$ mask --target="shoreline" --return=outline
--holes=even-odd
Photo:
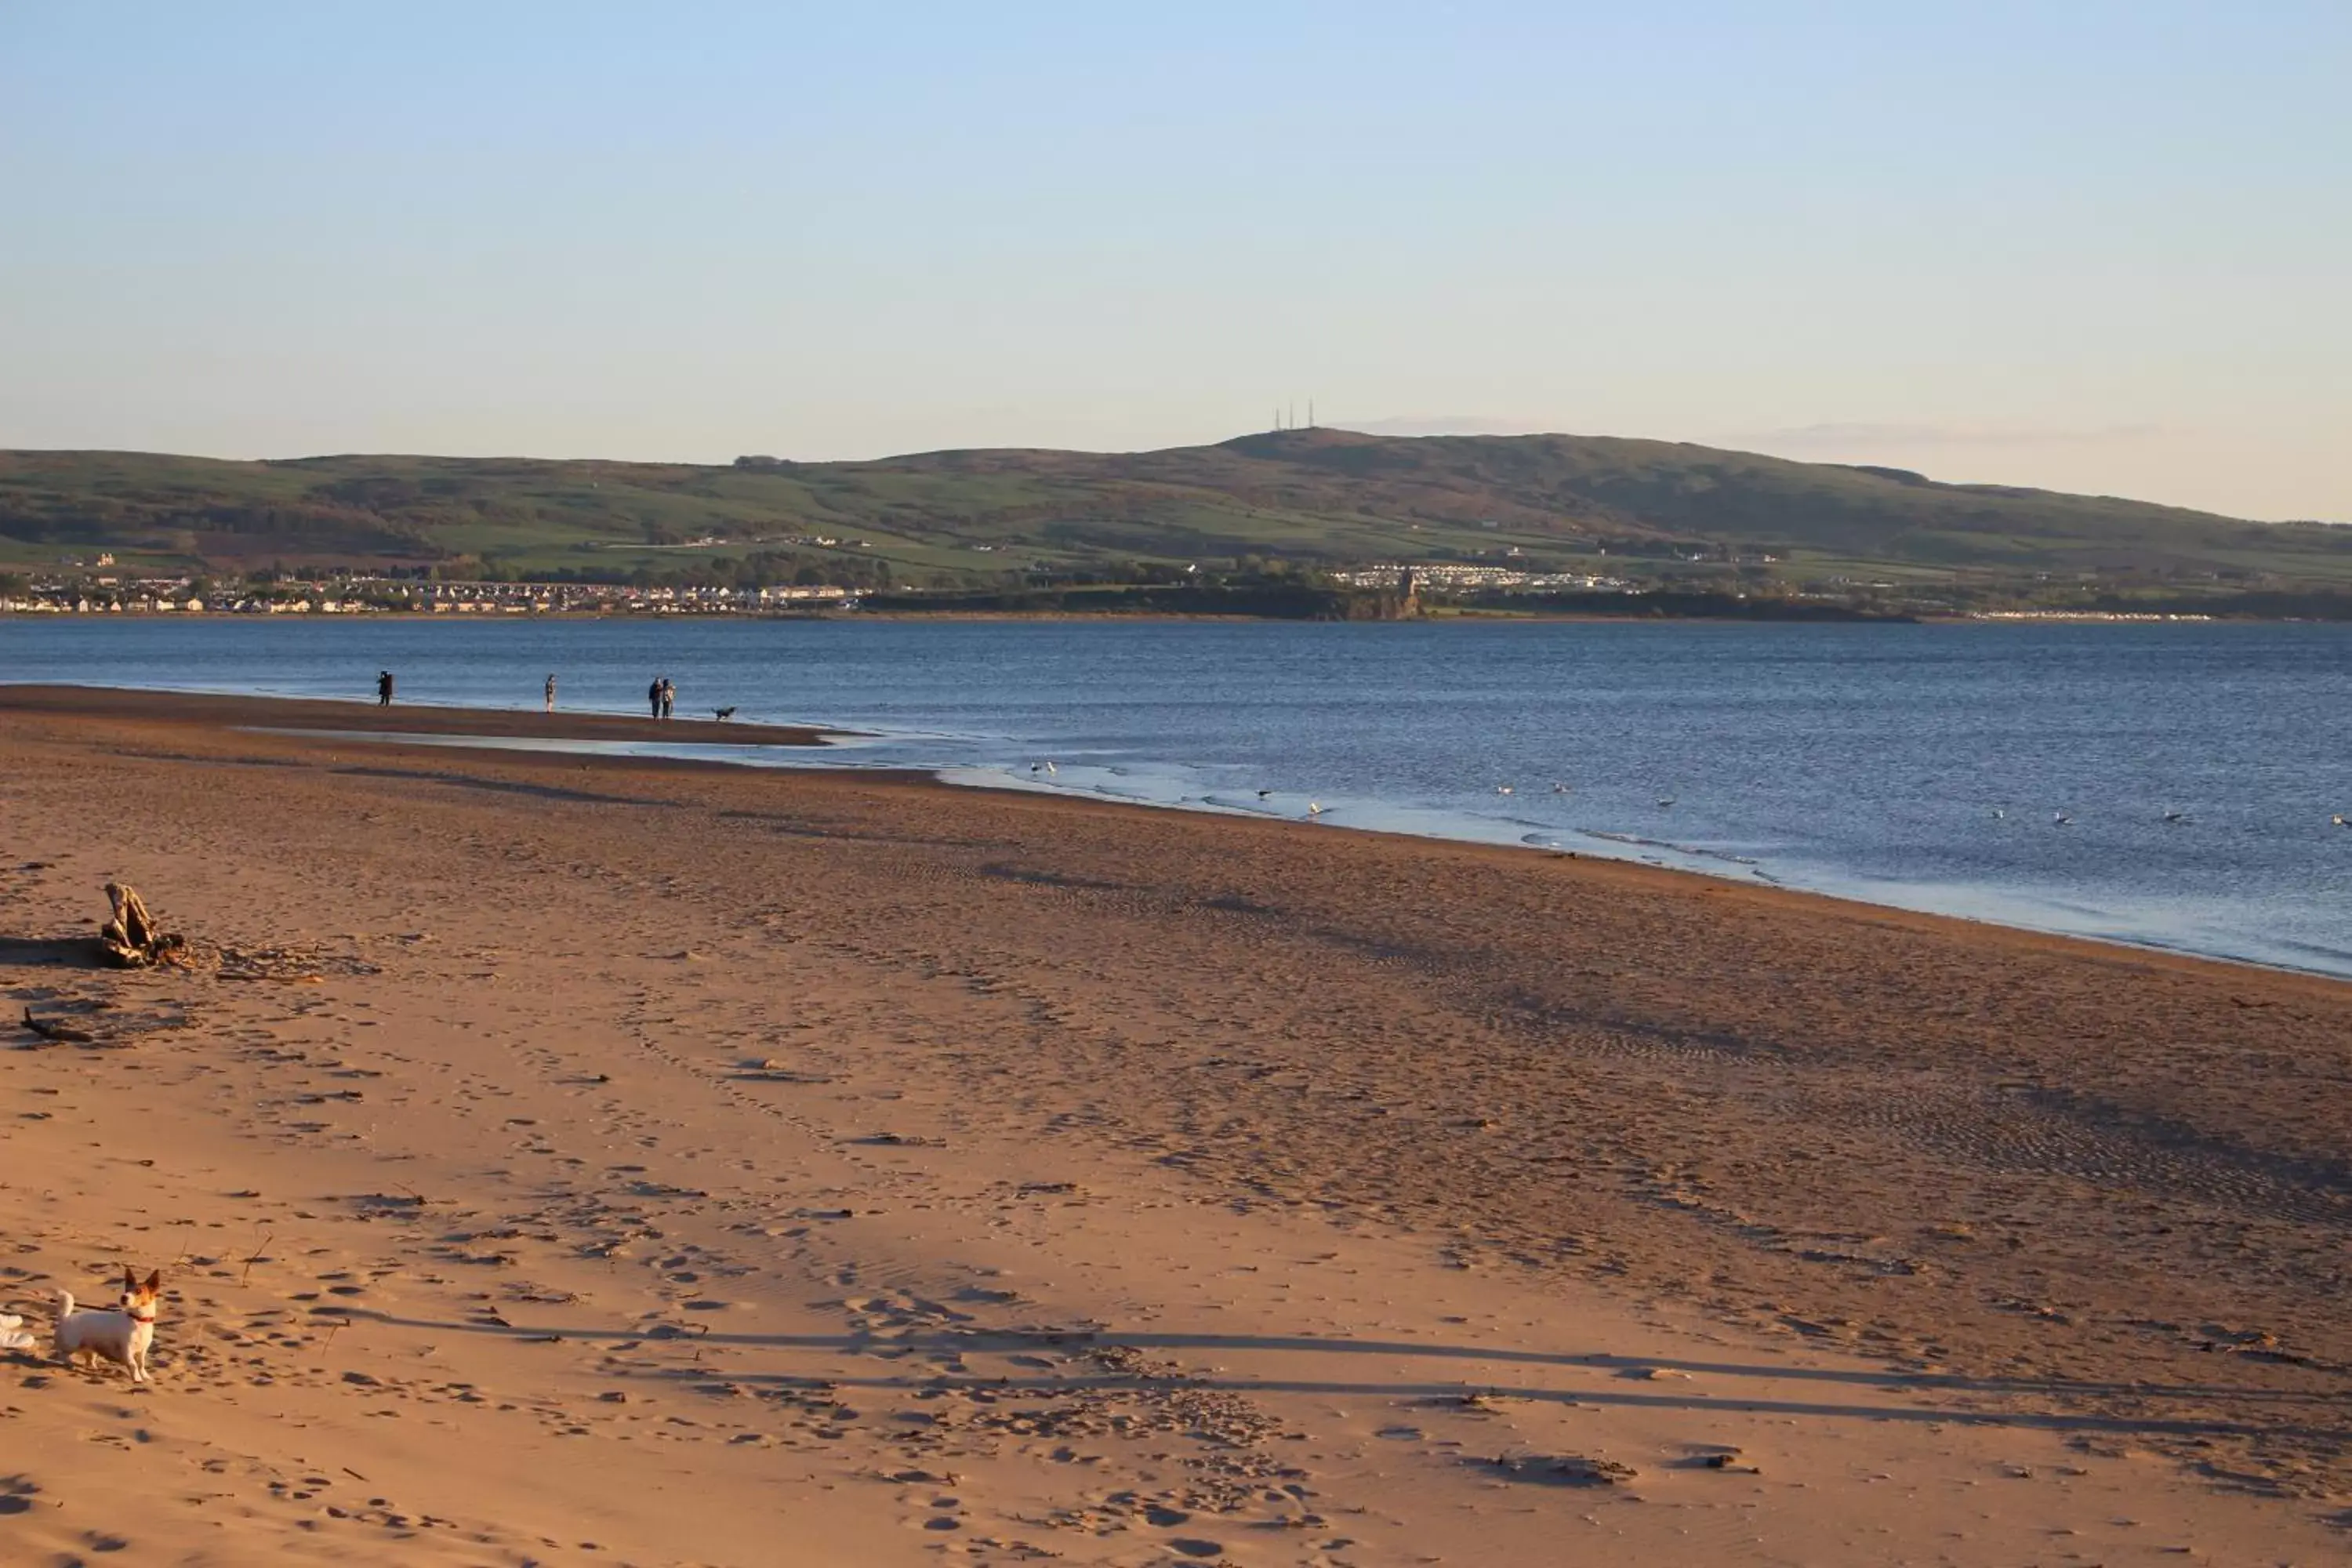
[[[408,610],[343,611],[330,615],[256,615],[235,612],[37,612],[0,609],[0,623],[11,618],[68,624],[129,619],[204,624],[330,624],[388,621],[473,626],[553,621],[656,624],[670,621],[887,621],[896,623],[1046,623],[1248,624],[1380,626],[1469,624],[1714,625],[1813,626],[2226,626],[2344,625],[2343,619],[2318,616],[2232,614],[2221,612],[2022,611],[1866,613],[1819,616],[1685,614],[1646,609],[1618,614],[1488,606],[1448,606],[1410,616],[1359,619],[1158,611],[802,610],[719,611],[542,611],[522,616],[457,615]]]
[[[602,753],[549,745],[545,755],[607,761],[663,761],[676,765],[758,769],[812,765],[796,760],[848,741],[892,743],[905,737],[821,725],[769,725],[684,719],[658,721],[610,712],[580,711],[546,716],[527,709],[402,704],[387,709],[361,701],[149,687],[61,686],[0,682],[0,710],[102,713],[204,724],[235,721],[259,730],[278,727],[331,731],[347,743],[394,746],[403,733],[436,749],[463,749],[467,737],[518,742],[480,748],[512,756],[534,750],[536,741],[779,748],[772,762],[751,755],[659,757],[643,752]],[[1578,848],[1428,828],[1330,820],[1322,828],[1436,843],[1476,846],[1522,855],[1633,866],[1721,886],[1769,889],[1882,913],[1905,913],[1977,928],[2069,941],[2130,954],[2172,957],[2265,972],[2352,983],[2352,974],[2323,966],[2037,923],[2022,910],[2010,918],[1872,899],[1844,886],[1803,886],[1778,877],[1751,878],[1703,864],[1667,863],[1643,850],[1664,850],[1687,862],[1703,858],[1673,843],[1563,828],[1555,837],[1579,839]],[[1301,819],[1198,799],[1160,800],[1031,780],[982,763],[827,761],[819,764],[831,773],[900,773],[952,789],[1024,794],[1128,809],[1187,813],[1240,821],[1298,823]]]
[[[89,1530],[237,1562],[768,1563],[782,1529],[810,1563],[912,1568],[955,1544],[982,1563],[1356,1562],[1553,1563],[1565,1531],[1600,1564],[1876,1563],[1969,1542],[1970,1561],[2030,1561],[2054,1537],[2100,1561],[2326,1560],[2352,1466],[2340,1395],[2352,1349],[2339,1239],[2352,1221],[2352,985],[1691,879],[1635,864],[944,785],[912,776],[383,744],[359,763],[335,736],[0,705],[0,826],[12,845],[0,975],[22,1004],[100,1037],[83,1046],[16,1035],[1,1059],[25,1115],[0,1124],[0,1220],[18,1244],[0,1310],[29,1314],[56,1285],[94,1297],[119,1261],[168,1270],[153,1389],[7,1359],[32,1546],[67,1552]],[[192,943],[195,967],[117,973],[63,960],[108,879],[131,880]]]

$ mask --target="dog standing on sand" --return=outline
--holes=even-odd
[[[160,1305],[160,1270],[152,1272],[142,1284],[131,1268],[125,1267],[121,1304],[115,1309],[77,1309],[70,1291],[59,1290],[60,1305],[55,1327],[55,1348],[58,1358],[75,1364],[86,1358],[111,1362],[127,1369],[134,1384],[150,1381],[146,1363]]]

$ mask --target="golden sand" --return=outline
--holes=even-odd
[[[0,1562],[770,1564],[2310,1563],[2347,1557],[2352,986],[1535,853],[941,787],[905,777],[738,770],[287,736],[287,704],[0,689],[0,970],[11,1011],[74,1021],[89,1043],[9,1033],[0,1135],[1,1306],[43,1331],[55,1289],[99,1299],[126,1262],[167,1275],[151,1391],[21,1353],[0,1360]],[[78,960],[110,879],[131,881],[195,943],[193,968],[120,973]]]

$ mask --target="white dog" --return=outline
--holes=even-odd
[[[134,1272],[126,1265],[120,1307],[113,1309],[76,1309],[71,1292],[63,1291],[55,1329],[56,1354],[71,1364],[88,1357],[114,1363],[128,1370],[134,1384],[150,1381],[146,1363],[160,1304],[160,1271],[152,1272],[143,1283],[137,1280]]]

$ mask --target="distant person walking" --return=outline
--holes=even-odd
[[[675,687],[668,678],[664,677],[661,681],[661,692],[659,703],[659,717],[664,720],[672,719],[676,695]]]
[[[376,685],[379,707],[389,707],[393,704],[394,689],[394,677],[389,670],[381,670],[377,679]]]
[[[666,683],[664,678],[656,677],[649,685],[648,693],[650,716],[656,719],[662,717],[664,689]]]
[[[544,686],[544,711],[551,714],[555,710],[557,692],[557,679],[554,673],[550,673],[546,679]]]

